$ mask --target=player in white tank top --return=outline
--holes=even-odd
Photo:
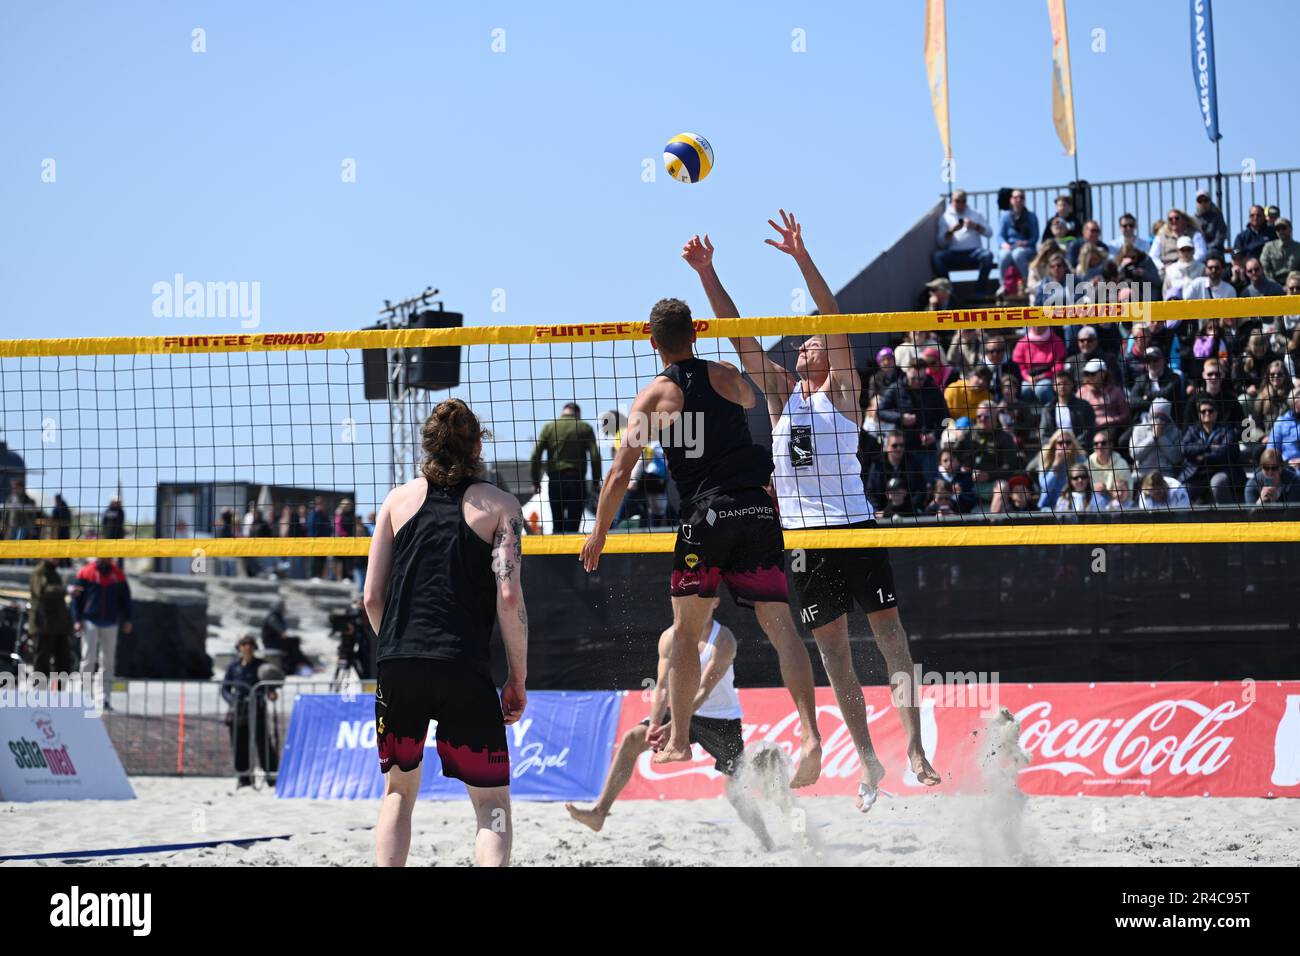
[[[745,369],[764,396],[773,428],[774,479],[784,528],[837,528],[873,519],[874,513],[865,497],[856,450],[862,414],[859,404],[861,384],[848,335],[841,332],[813,335],[801,344],[794,374],[771,360],[755,337],[730,338]],[[916,689],[911,687],[914,665],[899,614],[886,552],[881,549],[828,549],[792,553],[792,570],[800,587],[805,622],[810,623],[839,705],[863,766],[857,806],[865,812],[874,802],[886,771],[872,749],[861,688],[850,653],[846,612],[855,598],[869,610],[868,619],[897,693],[903,693],[905,705],[897,707],[907,735],[910,771],[902,777],[905,785],[932,786],[941,781],[924,754]],[[782,209],[781,224],[768,220],[782,239],[765,241],[794,259],[822,316],[838,315],[838,303],[804,246],[800,224]],[[715,316],[722,319],[740,315],[713,268],[711,242],[696,236],[682,254],[699,275]],[[872,580],[866,587],[855,565],[868,570]]]
[[[690,739],[716,760],[714,767],[728,777],[725,792],[743,822],[753,831],[766,850],[774,846],[754,799],[737,780],[744,756],[744,744],[739,697],[735,687],[733,662],[737,646],[732,632],[710,618],[708,635],[697,641],[701,670],[701,681],[690,723]],[[629,729],[620,740],[600,795],[593,807],[586,809],[567,802],[564,806],[573,819],[598,832],[602,829],[615,801],[630,780],[639,760],[649,763],[651,750],[667,742],[667,733],[662,722],[668,709],[668,679],[670,674],[674,632],[671,627],[661,633],[658,645],[659,660],[648,720]],[[650,724],[661,728],[657,740],[650,737]],[[720,600],[713,598],[711,611],[715,612]],[[672,723],[678,718],[674,714],[666,714]]]

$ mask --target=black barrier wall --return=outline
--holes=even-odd
[[[1300,545],[1231,543],[1207,545],[1066,546],[1001,548],[898,549],[891,553],[903,622],[911,637],[914,656],[927,672],[975,672],[1014,682],[1078,681],[1300,679],[1300,593],[1292,568],[1300,558]],[[539,689],[641,689],[655,676],[657,635],[672,621],[667,587],[671,554],[604,555],[597,574],[587,576],[573,556],[526,556],[523,577],[530,622],[529,686]],[[736,632],[740,645],[735,667],[739,687],[779,686],[778,660],[750,611],[736,607],[726,595],[717,617]],[[849,631],[859,676],[868,684],[886,683],[883,660],[875,649],[864,613],[850,614]],[[800,625],[821,684],[827,683],[809,631]]]

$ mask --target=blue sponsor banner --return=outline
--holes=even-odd
[[[530,693],[524,717],[505,729],[511,760],[511,790],[516,799],[545,800],[593,800],[599,793],[610,761],[621,708],[621,695],[617,692],[541,691]],[[383,796],[383,778],[378,765],[373,695],[302,695],[295,700],[275,791],[277,796],[322,799],[365,799]],[[434,741],[436,725],[431,723],[426,740],[420,796],[431,799],[467,798],[463,782],[443,776]]]
[[[1217,109],[1217,96],[1212,14],[1212,0],[1189,0],[1192,68],[1198,97],[1198,107],[1202,116],[1203,127],[1212,143],[1220,139]]]

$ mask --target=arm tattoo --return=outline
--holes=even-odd
[[[506,533],[503,529],[498,529],[494,534],[492,553],[492,568],[500,582],[509,579],[514,569],[514,565],[510,563],[503,550],[503,546]]]
[[[523,521],[521,516],[517,515],[511,517],[509,522],[512,538],[513,536],[513,555],[516,563],[521,567],[522,563],[521,547],[523,528]]]

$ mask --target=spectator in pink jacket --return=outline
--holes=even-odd
[[[1022,379],[1021,394],[1023,400],[1043,405],[1054,402],[1054,390],[1053,385],[1055,373],[1063,368],[1066,355],[1066,347],[1063,341],[1049,326],[1029,327],[1026,336],[1017,343],[1012,353],[1012,358],[1020,370]]]
[[[1095,416],[1097,430],[1110,429],[1121,431],[1129,424],[1130,416],[1127,395],[1121,387],[1113,383],[1110,372],[1099,357],[1087,362],[1083,368],[1084,385],[1080,391],[1080,398],[1092,404]]]

